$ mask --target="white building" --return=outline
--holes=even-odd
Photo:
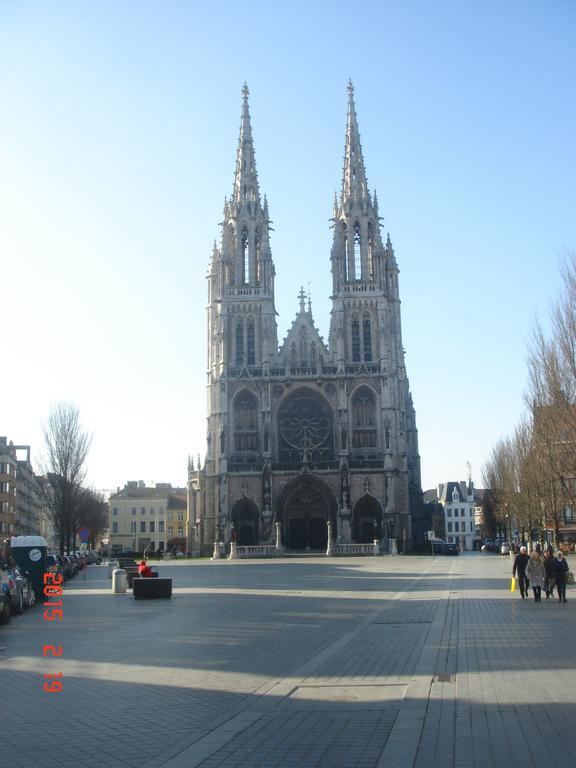
[[[123,489],[111,495],[109,499],[110,525],[110,547],[116,551],[133,551],[140,552],[150,548],[163,551],[176,546],[180,549],[185,541],[187,528],[186,489],[174,488],[168,483],[158,483],[149,487],[142,481],[128,481]]]
[[[457,482],[452,481],[438,485],[438,501],[442,506],[444,513],[445,530],[447,543],[456,543],[461,550],[475,550],[475,541],[480,542],[480,536],[476,528],[474,492],[473,483],[463,481]]]

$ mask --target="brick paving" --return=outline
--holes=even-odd
[[[523,601],[509,592],[510,561],[494,555],[469,554],[455,558],[412,557],[340,559],[308,558],[277,561],[161,563],[162,574],[174,577],[173,601],[133,601],[130,595],[112,595],[107,566],[89,567],[87,582],[78,577],[65,588],[63,622],[46,622],[39,606],[0,629],[0,682],[5,753],[13,767],[58,766],[173,768],[325,767],[469,768],[576,764],[576,593],[569,587],[568,603]],[[64,689],[59,695],[42,692],[43,674],[63,671]],[[42,646],[49,643],[63,645],[62,659],[42,658]]]

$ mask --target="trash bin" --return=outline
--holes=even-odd
[[[44,574],[46,570],[46,563],[47,543],[45,538],[40,536],[20,536],[11,538],[10,548],[11,554],[22,572],[28,573],[38,602],[43,601],[44,579]]]
[[[127,583],[127,574],[125,570],[118,568],[113,571],[112,578],[112,591],[115,593],[126,593]]]

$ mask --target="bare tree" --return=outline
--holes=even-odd
[[[78,522],[80,527],[85,527],[90,532],[89,543],[91,549],[96,549],[95,543],[99,536],[108,527],[108,520],[107,505],[101,493],[90,489],[83,488],[79,490],[78,501]]]
[[[528,361],[529,379],[526,400],[532,412],[534,421],[534,438],[542,480],[548,489],[541,495],[545,500],[547,516],[553,521],[557,536],[558,529],[564,509],[569,506],[575,509],[576,495],[576,251],[566,254],[561,264],[562,290],[560,297],[552,306],[550,314],[550,331],[547,336],[539,322],[535,324],[529,349]]]
[[[65,402],[59,402],[52,406],[46,425],[43,430],[44,442],[44,454],[41,464],[41,468],[46,480],[44,484],[44,501],[52,522],[58,534],[61,552],[69,551],[78,528],[79,516],[79,500],[81,487],[85,474],[85,465],[91,441],[91,437],[81,429],[78,410],[75,405]]]

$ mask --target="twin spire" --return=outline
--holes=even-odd
[[[356,200],[370,200],[354,101],[354,88],[351,79],[347,86],[348,104],[343,174],[340,203]],[[239,139],[232,201],[238,204],[245,202],[260,203],[259,190],[248,101],[249,89],[245,82],[242,91],[242,108]]]

